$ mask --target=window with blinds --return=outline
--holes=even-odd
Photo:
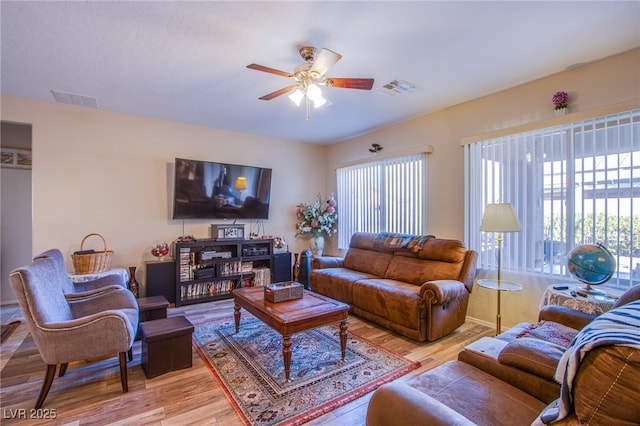
[[[338,248],[347,250],[352,235],[356,232],[393,232],[417,235],[422,235],[426,227],[426,153],[419,153],[406,156],[387,159],[350,166],[337,169],[337,200],[339,212],[338,229]]]
[[[483,141],[467,145],[465,151],[467,191],[467,231],[469,245],[480,253],[478,264],[479,268],[494,268],[496,263],[494,234],[479,232],[483,211],[488,203],[507,202],[513,205],[522,224],[521,233],[504,235],[502,265],[503,270],[563,276],[569,276],[566,266],[566,256],[574,247],[584,244],[601,243],[611,251],[617,262],[617,271],[608,284],[623,288],[640,283],[640,109]]]

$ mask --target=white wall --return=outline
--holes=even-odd
[[[318,146],[172,122],[125,115],[84,108],[9,97],[2,97],[2,120],[33,124],[33,254],[55,247],[63,251],[67,260],[67,269],[72,270],[71,254],[78,249],[83,236],[95,232],[102,234],[114,253],[114,267],[138,266],[139,282],[144,276],[144,262],[153,259],[148,250],[157,241],[172,241],[183,234],[183,221],[172,221],[170,196],[173,184],[173,162],[175,157],[209,160],[273,168],[270,220],[264,222],[265,234],[284,236],[292,251],[299,251],[307,247],[306,242],[294,240],[295,205],[304,201],[312,201],[316,193],[325,191],[325,149]],[[184,221],[184,233],[199,238],[208,238],[210,221],[192,221]],[[250,222],[244,222],[248,234]]]
[[[434,145],[434,150],[428,161],[428,185],[427,232],[442,238],[464,239],[464,154],[460,139],[551,118],[555,115],[551,98],[556,91],[563,90],[570,94],[570,111],[576,112],[585,111],[640,98],[640,48],[628,52],[554,75],[424,116],[334,145],[329,148],[327,174],[330,180],[328,186],[335,189],[335,167],[339,164],[373,156],[367,151],[372,143],[381,144],[385,155],[395,152],[400,152],[424,145]],[[522,292],[507,294],[502,299],[502,324],[507,327],[523,321],[536,321],[539,301],[549,281],[534,278],[516,277],[526,285]],[[495,292],[476,286],[472,294],[468,315],[493,324],[496,311]],[[413,96],[413,94],[397,96],[399,103],[402,96]],[[479,277],[487,272],[481,271]]]

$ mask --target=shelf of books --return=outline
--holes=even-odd
[[[272,240],[247,240],[219,241],[210,239],[176,243],[175,251],[176,255],[176,306],[230,298],[234,289],[249,286],[263,286],[271,282],[272,270]]]

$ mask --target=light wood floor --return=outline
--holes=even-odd
[[[31,412],[44,377],[45,368],[24,323],[1,345],[0,402],[0,423],[4,425],[15,424],[92,425],[238,425],[242,424],[216,381],[197,353],[193,351],[193,368],[168,373],[152,379],[146,379],[140,365],[141,342],[134,343],[134,360],[129,363],[129,393],[123,394],[121,390],[117,357],[88,363],[71,364],[66,375],[55,379],[41,413]],[[349,331],[413,360],[421,362],[421,367],[398,380],[404,380],[457,357],[457,353],[465,346],[481,337],[492,335],[492,328],[469,321],[450,336],[432,343],[418,343],[394,334],[352,315],[349,321]],[[367,406],[371,393],[310,422],[309,425],[364,425]],[[169,316],[185,314],[193,323],[233,315],[233,301],[221,301],[170,309]],[[56,419],[24,420],[34,414],[44,415],[54,413]],[[21,317],[18,310],[12,320]]]

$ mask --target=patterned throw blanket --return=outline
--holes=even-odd
[[[383,232],[376,235],[374,242],[374,246],[389,250],[396,250],[405,249],[415,253],[419,252],[423,244],[429,239],[434,237],[433,235],[421,236],[410,235],[404,234]]]
[[[560,398],[549,405],[541,415],[543,423],[548,424],[563,419],[573,411],[572,386],[581,362],[589,351],[601,346],[612,345],[621,345],[640,349],[640,299],[607,312],[595,318],[592,322],[579,332],[561,359],[555,374],[555,378],[561,385],[561,393]]]

